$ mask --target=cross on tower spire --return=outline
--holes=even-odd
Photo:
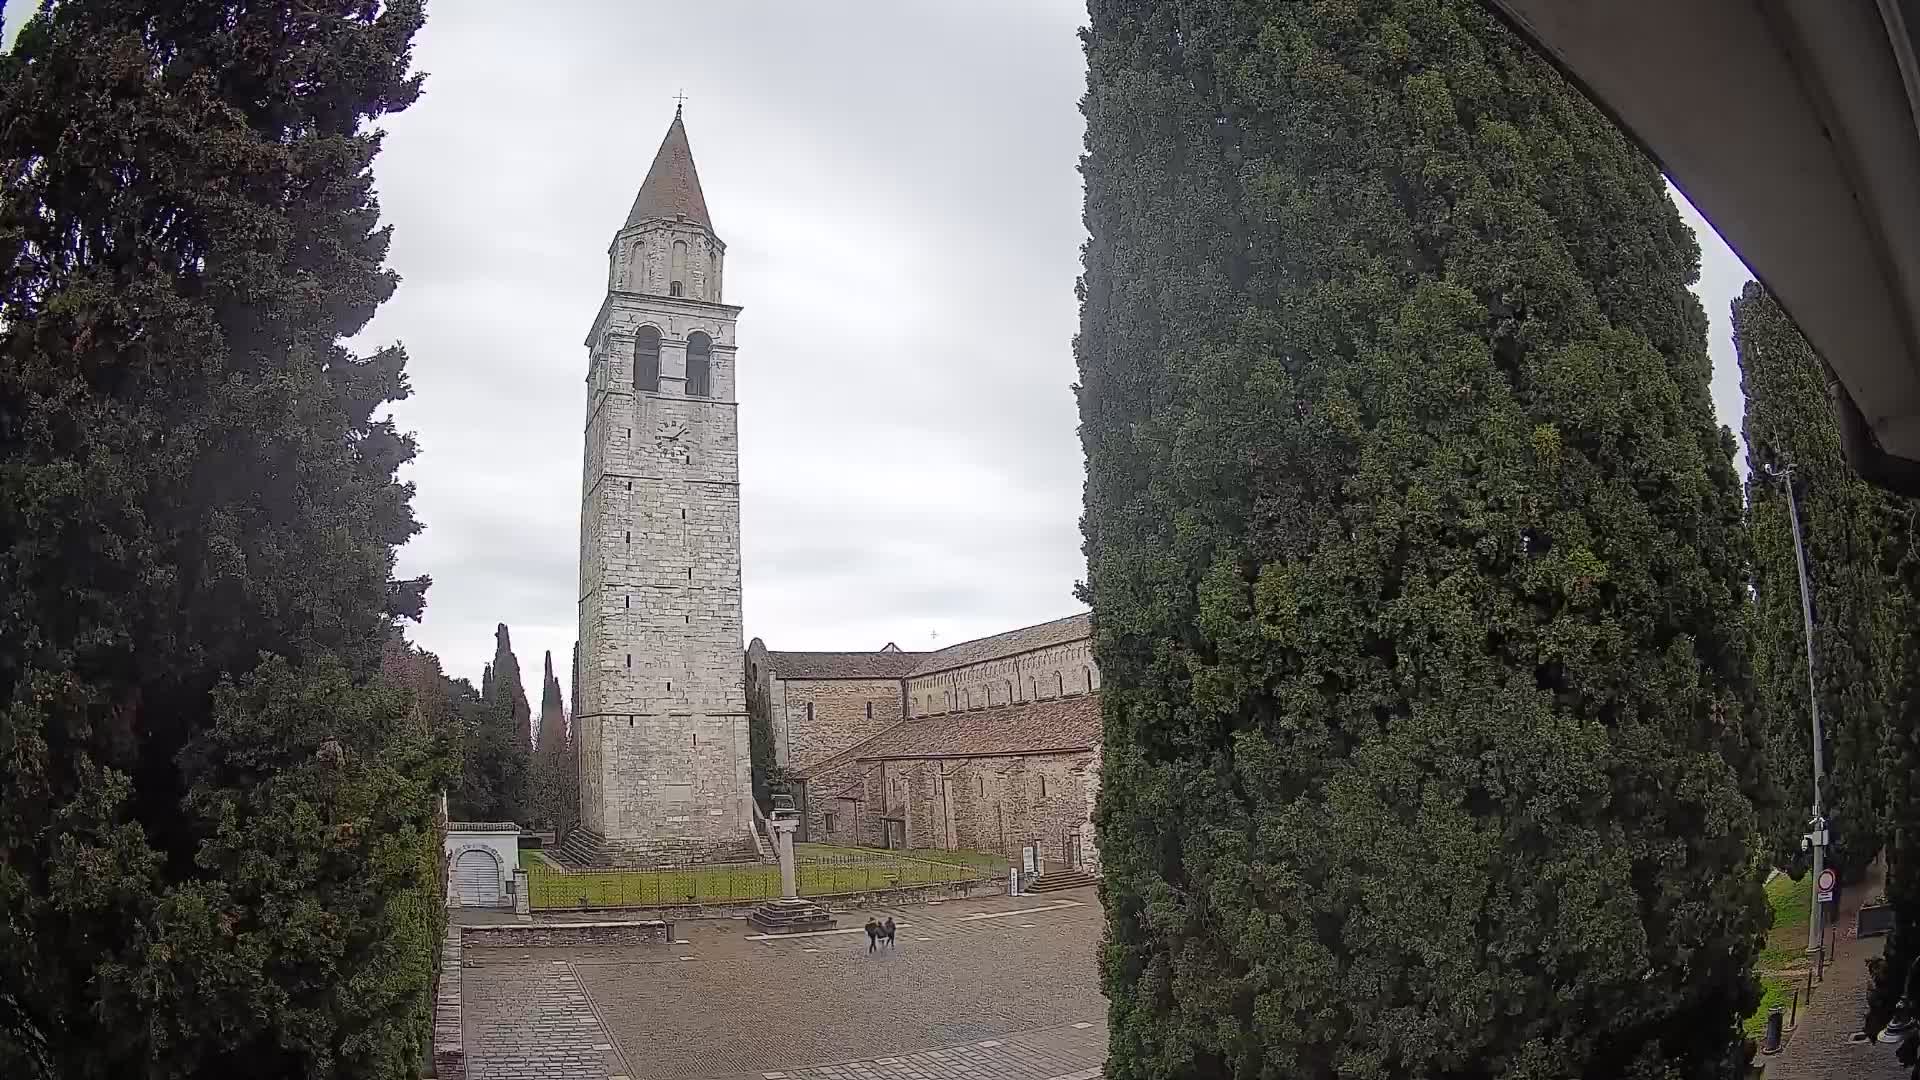
[[[674,96],[676,101],[676,119],[680,119],[682,109],[686,96],[682,87],[681,91]]]

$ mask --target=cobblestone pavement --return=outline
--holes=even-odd
[[[862,926],[869,912],[839,915],[841,932],[768,938],[741,921],[684,922],[675,945],[471,950],[481,967],[467,970],[465,1011],[471,1075],[478,1080],[534,1074],[495,1070],[495,1053],[507,1052],[516,1067],[550,1043],[580,1046],[584,1032],[525,1034],[541,1009],[509,989],[525,977],[544,987],[567,987],[559,972],[576,973],[578,992],[544,1008],[553,1015],[602,1023],[618,1056],[606,1055],[606,1074],[539,1071],[540,1080],[586,1075],[678,1080],[764,1080],[770,1072],[804,1080],[1039,1080],[1097,1076],[1106,1050],[1105,1003],[1098,990],[1095,960],[1103,919],[1092,889],[1044,896],[944,902],[874,912],[897,920],[896,948],[869,954]],[[474,1033],[503,1024],[520,1034],[487,1044]]]
[[[1105,1055],[1106,1031],[1104,1022],[1081,1022],[1066,1027],[1011,1034],[1001,1040],[984,1040],[952,1047],[792,1070],[745,1073],[736,1080],[1097,1080],[1101,1073],[1098,1063]]]
[[[537,951],[478,949],[465,951],[468,965],[462,972],[464,1031],[470,1080],[597,1080],[626,1072],[570,962],[540,958]],[[475,1024],[474,1016],[485,1017],[485,1023]]]
[[[1855,939],[1852,933],[1859,904],[1882,890],[1878,867],[1867,881],[1840,892],[1837,941],[1823,981],[1815,987],[1813,998],[1801,1004],[1798,1022],[1778,1055],[1758,1057],[1765,1080],[1905,1080],[1910,1074],[1897,1063],[1892,1045],[1853,1041],[1863,1019],[1871,982],[1866,962],[1881,955],[1886,938]]]

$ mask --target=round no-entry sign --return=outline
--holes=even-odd
[[[1832,900],[1837,879],[1835,872],[1832,868],[1823,868],[1817,880],[1818,899],[1823,902]]]

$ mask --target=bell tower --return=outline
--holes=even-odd
[[[754,856],[743,663],[735,328],[740,309],[722,303],[725,246],[711,223],[679,110],[609,251],[607,291],[585,342],[589,352],[579,571],[579,708],[581,829],[567,847],[576,860],[592,864],[651,865],[684,860]]]

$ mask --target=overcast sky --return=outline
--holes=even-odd
[[[416,397],[395,410],[422,446],[410,473],[424,532],[402,551],[402,572],[433,575],[425,621],[409,635],[476,684],[498,621],[510,624],[529,693],[537,702],[541,652],[551,649],[563,685],[574,639],[586,332],[605,290],[606,253],[684,91],[686,124],[715,229],[728,245],[727,301],[745,306],[738,326],[745,625],[776,649],[928,648],[1071,613],[1084,568],[1078,529],[1082,472],[1072,382],[1079,242],[1083,0],[979,0],[963,5],[901,0],[639,4],[624,0],[558,0],[533,9],[518,0],[436,0],[415,51],[427,92],[411,110],[391,118],[376,173],[402,287],[367,330],[367,342],[403,341]],[[1701,295],[1713,323],[1716,409],[1737,432],[1741,406],[1726,306],[1748,275],[1684,202],[1705,250]],[[32,0],[5,0],[9,32]]]

